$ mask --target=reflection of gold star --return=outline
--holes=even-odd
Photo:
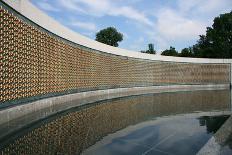
[[[97,141],[101,138],[109,134],[130,126],[132,129],[127,131],[133,132],[134,127],[129,125],[136,125],[143,127],[147,125],[154,125],[154,121],[160,120],[160,122],[165,121],[173,121],[174,117],[180,123],[179,117],[183,117],[183,113],[192,113],[184,115],[184,118],[192,118],[201,114],[192,112],[197,111],[209,111],[218,109],[219,111],[215,112],[207,112],[212,115],[220,114],[221,110],[229,109],[231,107],[228,103],[230,100],[230,91],[226,90],[222,90],[220,91],[199,91],[172,93],[151,94],[149,95],[136,96],[105,101],[94,104],[91,106],[83,106],[82,108],[75,111],[71,110],[71,111],[61,115],[56,115],[50,119],[38,126],[30,129],[22,136],[12,142],[13,144],[6,147],[3,152],[18,152],[23,151],[28,154],[31,150],[46,152],[50,147],[49,151],[53,152],[57,151],[56,148],[62,147],[61,152],[70,152],[71,155],[74,152],[80,152]],[[168,116],[170,115],[173,117],[161,117],[164,116]],[[218,104],[217,100],[220,100],[220,105]],[[31,146],[29,147],[20,147],[22,146]],[[218,97],[213,99],[212,96]],[[225,114],[225,111],[221,112]],[[152,118],[158,118],[156,119],[150,119]]]

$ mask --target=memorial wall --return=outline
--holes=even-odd
[[[215,63],[173,62],[134,58],[112,54],[89,48],[65,39],[52,33],[30,20],[13,9],[0,0],[0,95],[0,107],[8,106],[19,103],[26,102],[42,98],[85,91],[103,89],[142,86],[166,85],[177,84],[183,85],[184,84],[230,84],[230,63]]]

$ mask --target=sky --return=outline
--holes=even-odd
[[[37,7],[62,24],[79,33],[92,39],[95,39],[96,33],[102,29],[112,26],[114,27],[123,34],[123,41],[119,43],[119,47],[134,51],[139,51],[148,49],[147,45],[152,42],[158,54],[162,51],[172,46],[176,48],[179,51],[184,48],[194,45],[199,38],[199,35],[205,34],[206,27],[211,27],[213,23],[213,19],[223,13],[231,12],[232,8],[232,0],[31,0]]]

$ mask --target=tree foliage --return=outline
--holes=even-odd
[[[200,39],[198,40],[197,44],[192,47],[194,57],[213,58],[232,58],[232,11],[229,13],[221,14],[220,16],[215,18],[212,27],[207,27],[206,35],[200,35]]]
[[[183,57],[192,57],[193,55],[193,51],[191,47],[187,48],[182,49],[181,53],[178,54],[178,56]]]
[[[161,51],[161,55],[170,56],[178,56],[178,52],[176,51],[174,47],[170,46],[170,49],[167,49],[162,52]]]
[[[152,43],[148,44],[148,48],[147,53],[154,54],[156,54],[156,51],[154,49],[154,44],[150,44]]]
[[[117,31],[117,29],[113,27],[108,27],[108,28],[101,30],[96,34],[96,38],[95,40],[108,45],[118,47],[118,42],[122,41],[123,39],[123,34]]]
[[[156,52],[154,48],[154,44],[150,43],[149,45],[148,43],[148,50],[144,51],[140,51],[143,53],[154,54],[156,54]]]
[[[169,50],[162,51],[161,55],[172,56],[191,57],[206,58],[232,58],[232,11],[229,13],[222,14],[214,19],[212,27],[207,27],[206,34],[207,35],[200,35],[200,37],[196,44],[191,47],[182,49],[181,53],[177,54],[179,53],[172,47],[171,46]]]

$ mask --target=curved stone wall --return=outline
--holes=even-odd
[[[180,84],[230,84],[230,63],[222,63],[225,61],[217,61],[208,63],[188,62],[161,61],[150,59],[140,59],[137,57],[127,57],[123,55],[117,55],[105,52],[106,48],[101,51],[93,49],[63,38],[51,32],[40,26],[10,7],[5,3],[0,1],[0,95],[0,107],[2,107],[46,97],[91,90],[126,87],[145,86]],[[120,48],[113,48],[118,50],[120,54]]]

